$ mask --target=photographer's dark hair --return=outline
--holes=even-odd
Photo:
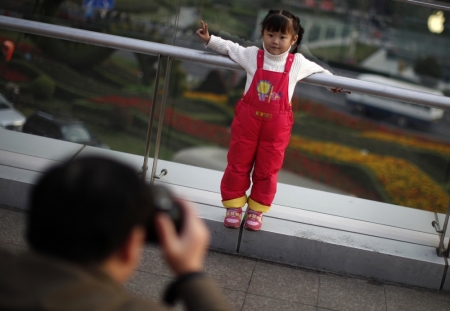
[[[137,172],[130,167],[111,159],[99,157],[87,157],[74,160],[52,168],[40,178],[32,192],[28,216],[28,223],[26,236],[30,246],[35,251],[70,261],[81,263],[98,263],[105,259],[124,244],[132,229],[137,225],[146,226],[153,210],[151,188],[139,178]]]
[[[297,53],[299,44],[300,45],[304,32],[304,28],[301,26],[299,17],[296,16],[288,11],[284,10],[275,10],[271,9],[266,16],[261,24],[262,33],[265,30],[286,33],[291,33],[293,36],[298,35],[295,48],[290,53]]]

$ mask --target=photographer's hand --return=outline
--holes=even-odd
[[[210,238],[209,232],[206,226],[202,220],[196,216],[192,206],[188,206],[185,202],[178,201],[183,208],[185,220],[183,224],[182,231],[179,236],[171,219],[163,213],[156,216],[156,220],[157,232],[160,240],[164,255],[169,266],[174,272],[178,276],[188,273],[203,271],[204,262]]]

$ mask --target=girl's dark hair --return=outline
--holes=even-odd
[[[299,17],[296,16],[288,11],[284,10],[276,10],[270,9],[268,13],[264,19],[261,24],[262,32],[265,30],[278,32],[279,31],[285,33],[291,33],[294,35],[298,35],[295,48],[290,53],[297,53],[298,49],[302,39],[304,31],[304,28],[301,26]]]

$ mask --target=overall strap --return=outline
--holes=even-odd
[[[258,69],[262,69],[263,68],[264,60],[264,50],[260,49],[259,51],[258,49],[257,60],[257,67]]]
[[[285,69],[284,73],[289,73],[293,63],[295,56],[295,54],[289,53],[287,58],[286,60]]]

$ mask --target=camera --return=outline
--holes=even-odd
[[[153,208],[149,222],[147,230],[147,234],[146,241],[148,243],[159,244],[159,239],[156,230],[155,216],[160,213],[166,213],[172,220],[175,226],[178,235],[181,231],[184,217],[182,208],[179,203],[175,200],[173,196],[167,187],[156,185],[152,186]]]

